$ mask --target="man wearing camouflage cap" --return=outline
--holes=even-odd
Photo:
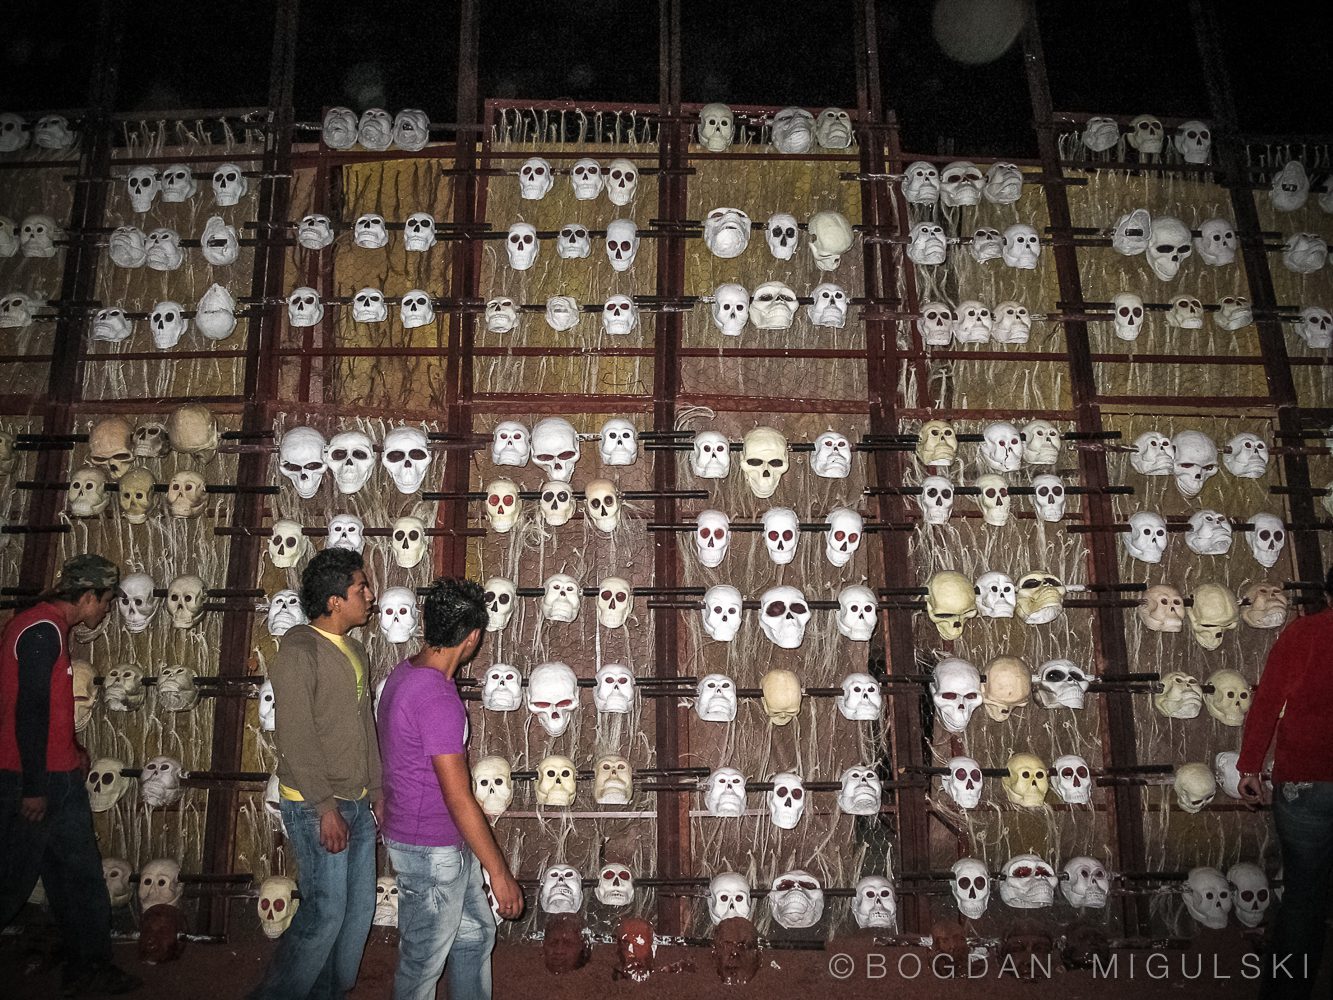
[[[113,995],[135,990],[141,981],[111,965],[110,910],[85,782],[86,754],[75,738],[73,676],[67,638],[76,624],[95,629],[105,617],[117,595],[120,576],[118,566],[101,556],[85,554],[66,561],[57,582],[32,606],[15,614],[0,633],[0,927],[13,922],[40,877],[61,933],[65,958],[63,995]]]

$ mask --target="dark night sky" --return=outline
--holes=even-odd
[[[482,0],[481,95],[655,103],[658,85],[656,0]],[[687,101],[855,106],[852,56],[852,3],[843,0],[798,4],[769,0],[683,1],[684,95]],[[1185,0],[1038,0],[1055,107],[1062,110],[1207,115],[1207,98]],[[296,94],[299,115],[313,119],[324,105],[423,107],[437,121],[453,120],[458,25],[456,6],[303,0]],[[1032,155],[1035,151],[1025,79],[1016,46],[990,64],[966,67],[947,58],[930,35],[930,0],[877,5],[885,105],[897,110],[908,150]],[[232,0],[209,9],[162,0],[122,2],[126,26],[118,105],[123,110],[254,106],[265,100],[273,18],[270,0]],[[1219,6],[1242,127],[1255,131],[1333,133],[1333,105],[1325,85],[1333,50],[1333,5],[1270,0],[1260,5],[1237,1]],[[93,35],[86,14],[92,4],[10,0],[0,12],[0,110],[81,106],[85,100]]]

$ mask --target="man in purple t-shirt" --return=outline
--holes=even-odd
[[[384,685],[377,711],[386,808],[381,830],[399,883],[399,958],[393,990],[393,1000],[430,1000],[448,960],[449,994],[457,998],[491,998],[490,955],[495,939],[495,922],[482,879],[483,868],[489,876],[499,912],[506,918],[517,918],[523,910],[523,895],[473,794],[466,748],[468,729],[466,712],[453,678],[478,652],[487,620],[482,589],[473,581],[442,579],[431,585],[423,606],[424,647],[394,668]]]

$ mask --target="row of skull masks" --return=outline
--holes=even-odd
[[[139,772],[139,796],[143,806],[149,809],[168,807],[179,801],[184,793],[182,782],[189,774],[177,759],[169,756],[155,756],[147,761]],[[92,812],[107,812],[114,808],[130,787],[132,779],[124,774],[125,765],[118,758],[104,757],[93,761],[85,781]]]
[[[188,164],[178,163],[166,166],[160,170],[156,166],[142,165],[131,168],[126,175],[126,188],[134,213],[149,213],[158,197],[164,204],[180,204],[194,199],[200,191],[200,184]],[[234,207],[250,190],[249,178],[243,169],[235,163],[223,163],[214,169],[211,178],[211,186],[215,203],[219,207]]]
[[[1208,124],[1198,120],[1188,120],[1177,126],[1172,137],[1172,146],[1186,163],[1203,164],[1208,163],[1213,135]],[[1165,144],[1165,130],[1160,119],[1147,113],[1132,118],[1123,136],[1129,145],[1142,154],[1162,154]],[[1103,152],[1113,149],[1121,139],[1120,126],[1114,118],[1103,116],[1092,116],[1086,122],[1080,136],[1082,144],[1091,152]]]
[[[55,150],[69,149],[79,142],[79,134],[71,129],[69,120],[64,116],[57,114],[44,115],[31,124],[21,115],[11,112],[2,112],[0,116],[0,152],[13,152],[25,149],[32,145],[42,149]]]
[[[146,684],[144,671],[134,664],[124,663],[115,665],[102,679],[99,687],[93,666],[86,661],[77,659],[72,661],[72,680],[75,704],[75,731],[82,731],[90,722],[99,700],[108,711],[121,712],[136,711],[144,706],[150,685],[156,692],[156,705],[163,710],[173,712],[190,711],[198,702],[201,690],[195,683],[195,672],[191,668],[179,665],[163,665],[150,684]]]
[[[1167,551],[1169,526],[1161,515],[1151,511],[1139,511],[1129,517],[1127,527],[1119,536],[1126,553],[1134,559],[1149,564],[1159,564]],[[1231,547],[1233,530],[1229,520],[1218,511],[1201,509],[1190,516],[1186,533],[1186,545],[1195,553],[1213,556],[1226,555]],[[1286,527],[1282,519],[1271,513],[1258,512],[1251,515],[1248,522],[1251,527],[1246,536],[1252,556],[1261,567],[1270,568],[1276,564],[1286,544]]]
[[[109,505],[108,485],[115,481],[122,511],[131,523],[142,523],[152,506],[157,479],[146,467],[135,465],[137,459],[159,460],[172,453],[205,462],[212,458],[221,439],[215,416],[202,404],[185,404],[172,411],[165,422],[147,419],[135,426],[122,416],[107,417],[92,425],[88,433],[88,453],[85,467],[72,475],[68,493],[69,505],[74,516],[90,516],[101,513]],[[166,490],[168,502],[176,516],[196,516],[204,507],[207,484],[199,473],[189,470],[174,474]],[[13,456],[13,437],[7,432],[0,435],[0,455],[6,458]]]
[[[1033,226],[1023,223],[1012,224],[1001,232],[992,228],[978,228],[971,237],[964,240],[948,237],[942,225],[931,221],[921,221],[911,226],[906,252],[909,259],[919,265],[940,265],[946,263],[949,243],[966,242],[969,253],[978,264],[998,259],[1011,268],[1029,270],[1038,268],[1041,252],[1041,237]]]
[[[1216,267],[1233,265],[1240,242],[1234,224],[1227,219],[1213,218],[1201,223],[1197,235],[1178,218],[1170,216],[1152,216],[1146,208],[1136,208],[1119,217],[1110,233],[1112,249],[1124,256],[1145,256],[1152,271],[1161,281],[1172,281],[1177,277],[1182,266],[1195,252],[1206,265]],[[1286,237],[1281,250],[1283,266],[1294,273],[1307,274],[1319,271],[1328,261],[1327,241],[1317,233],[1295,232]]]
[[[192,312],[175,300],[163,300],[155,303],[146,315],[154,346],[161,350],[168,350],[176,346],[187,331],[191,319],[196,331],[207,340],[222,341],[231,336],[237,325],[238,302],[227,288],[214,282],[200,298]],[[98,309],[93,315],[90,331],[91,340],[117,343],[125,341],[133,335],[136,315],[118,305]],[[7,325],[6,299],[0,299],[0,326]],[[28,305],[30,322],[33,303],[30,299]]]
[[[159,271],[176,271],[185,264],[187,247],[182,245],[182,238],[176,230],[166,227],[160,227],[147,232],[132,226],[118,226],[111,234],[108,246],[109,257],[116,266],[128,269],[144,267]],[[239,256],[240,245],[237,229],[216,215],[209,218],[199,238],[201,252],[208,265],[225,266],[235,263]]]

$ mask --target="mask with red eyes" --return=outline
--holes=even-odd
[[[697,515],[694,536],[696,549],[700,563],[706,567],[713,568],[721,564],[728,551],[731,537],[730,521],[727,515],[719,510],[703,510]]]
[[[491,528],[498,533],[507,533],[514,527],[520,516],[522,508],[518,485],[509,479],[498,479],[486,485],[485,514]]]

